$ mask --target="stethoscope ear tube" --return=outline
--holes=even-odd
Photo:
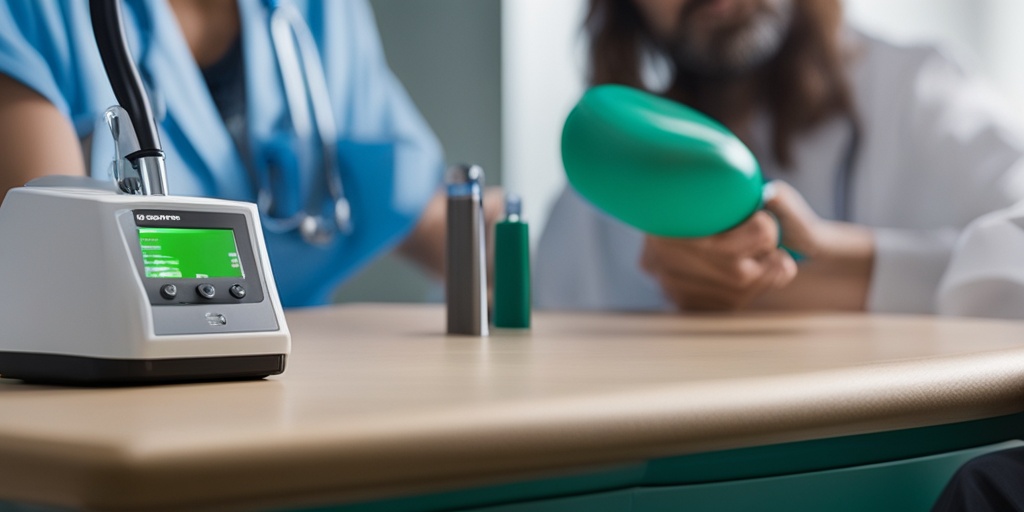
[[[130,55],[122,19],[120,0],[90,0],[90,8],[93,30],[106,73],[118,102],[129,113],[140,145],[140,152],[160,151],[161,147],[151,107],[138,71]]]
[[[123,124],[134,129],[139,148],[118,158],[127,159],[139,177],[138,189],[131,192],[149,195],[167,195],[168,191],[164,159],[155,122],[146,92],[138,71],[129,52],[121,11],[120,0],[90,0],[90,11],[94,35],[105,71],[116,98],[128,118]]]

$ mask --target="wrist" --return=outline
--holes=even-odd
[[[815,257],[820,259],[838,262],[869,264],[874,260],[875,246],[874,234],[869,228],[857,224],[833,221],[822,221],[815,238],[816,240]]]

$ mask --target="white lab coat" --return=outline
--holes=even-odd
[[[1009,108],[984,84],[968,75],[933,47],[898,46],[860,34],[851,35],[859,51],[851,66],[852,88],[863,132],[847,192],[849,221],[874,228],[876,252],[867,306],[870,311],[934,313],[936,291],[960,231],[973,219],[1024,198],[1024,130],[1013,121]],[[664,310],[672,308],[655,281],[639,267],[643,234],[601,213],[568,188],[556,202],[538,249],[534,302],[539,308],[615,310]],[[766,179],[783,179],[793,185],[823,219],[836,217],[836,184],[853,129],[848,119],[834,118],[795,140],[793,168],[784,171],[772,157],[767,119],[761,118],[753,127],[751,148],[759,158]]]
[[[1012,207],[987,214],[970,224],[959,239],[948,268],[939,288],[937,305],[939,314],[1015,319],[1024,319],[1024,200]]]

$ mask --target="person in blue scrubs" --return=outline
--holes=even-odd
[[[338,284],[382,251],[400,245],[404,252],[440,274],[443,260],[443,202],[438,194],[444,159],[438,142],[387,65],[369,4],[364,0],[331,1],[267,0],[123,0],[125,26],[132,52],[149,92],[166,157],[169,193],[261,202],[268,251],[283,304],[292,307],[325,304]],[[1,0],[0,13],[0,196],[36,177],[51,174],[89,175],[106,180],[114,151],[112,139],[101,118],[104,111],[116,102],[97,51],[86,1],[38,0]],[[304,214],[334,221],[324,170],[312,162],[321,157],[321,139],[296,134],[282,84],[282,74],[271,36],[271,13],[278,8],[294,9],[308,26],[321,60],[336,128],[337,170],[351,209],[349,229],[339,229],[320,243],[308,242],[288,220]]]

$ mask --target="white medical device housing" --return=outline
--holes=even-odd
[[[109,384],[261,378],[283,372],[291,340],[266,253],[256,206],[248,203],[204,198],[119,194],[112,184],[83,178],[43,179],[9,191],[0,209],[0,376],[35,382],[74,384]]]

